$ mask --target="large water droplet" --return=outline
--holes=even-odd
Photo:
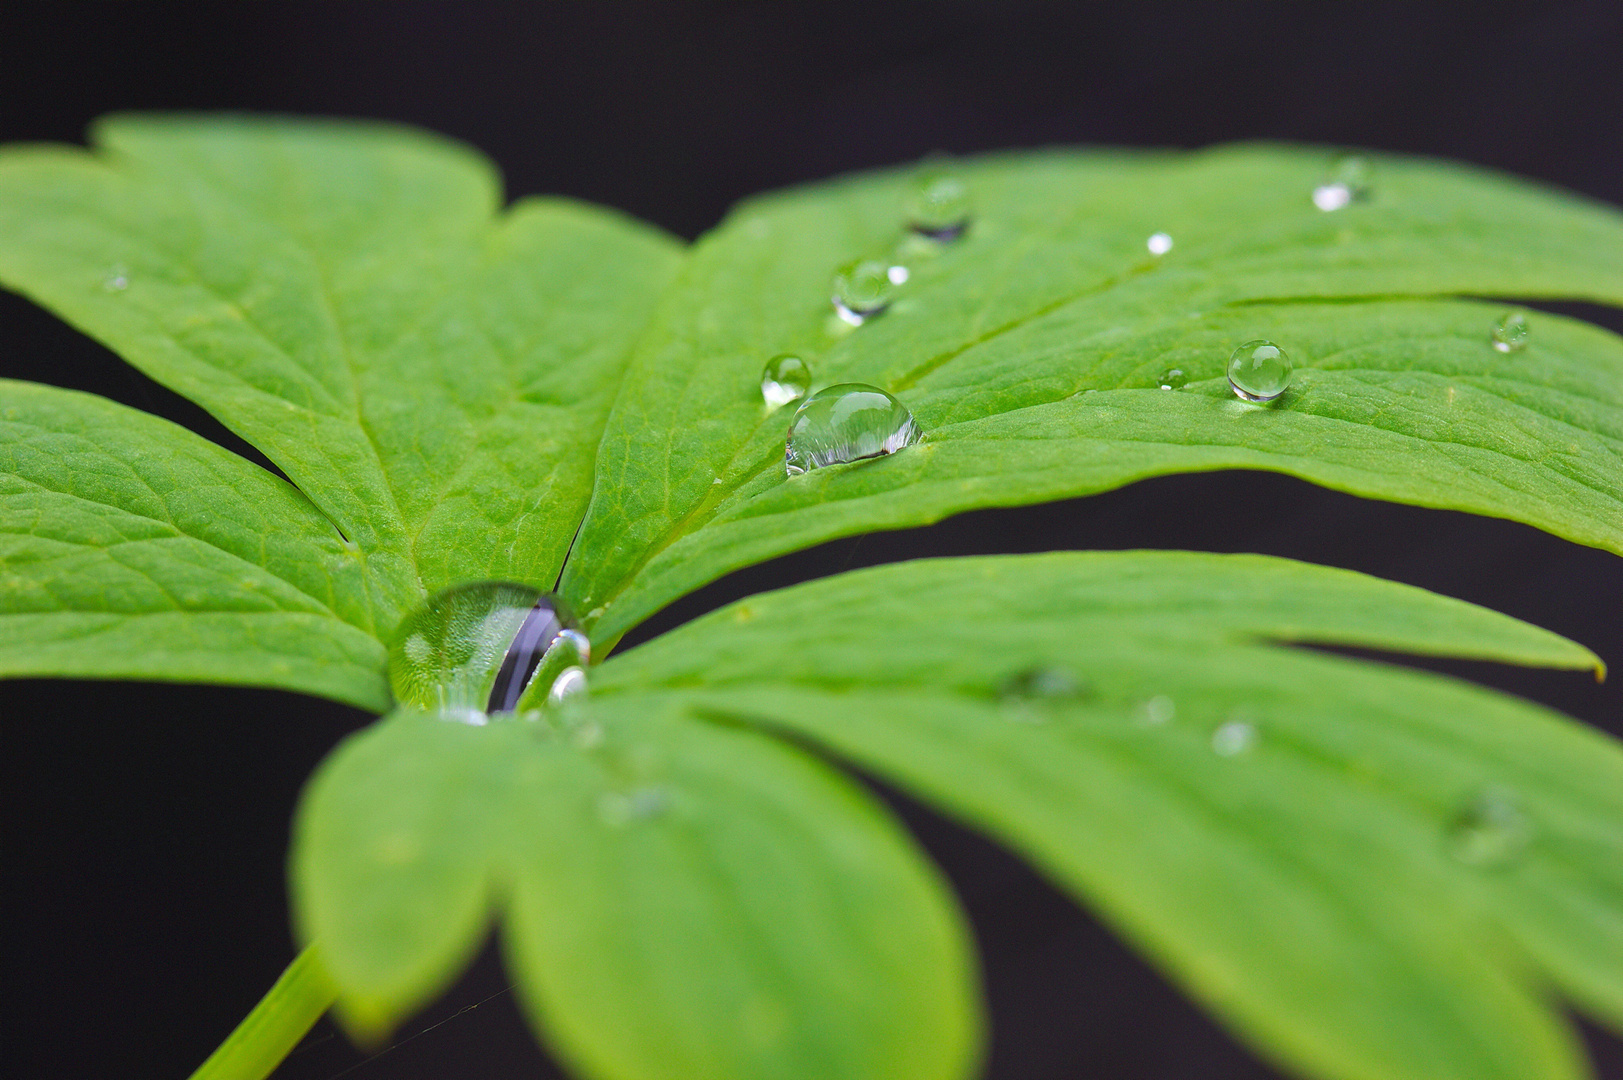
[[[389,648],[389,677],[397,700],[425,709],[501,712],[512,711],[551,650],[556,666],[585,662],[590,647],[559,600],[534,588],[502,582],[483,582],[453,586],[434,595],[402,622]]]
[[[1228,720],[1215,729],[1211,737],[1211,748],[1218,756],[1230,757],[1241,755],[1249,751],[1255,746],[1258,735],[1255,725],[1247,720]]]
[[[1493,348],[1504,353],[1519,351],[1525,348],[1529,342],[1530,328],[1526,314],[1518,309],[1506,312],[1493,329],[1491,335]]]
[[[770,408],[775,409],[804,396],[809,392],[811,383],[811,371],[806,361],[797,355],[785,353],[775,356],[767,363],[763,371],[760,388],[764,400]],[[714,483],[722,482],[719,476]]]
[[[1232,354],[1227,369],[1228,380],[1235,393],[1245,400],[1253,402],[1266,402],[1278,397],[1290,386],[1293,365],[1284,350],[1270,341],[1258,339],[1241,344]]]
[[[1339,156],[1332,161],[1329,174],[1324,183],[1315,188],[1312,194],[1313,203],[1322,211],[1329,212],[1339,210],[1353,202],[1368,199],[1372,188],[1373,168],[1370,160],[1360,155],[1349,154]]]
[[[1161,390],[1179,390],[1188,383],[1188,375],[1181,368],[1169,368],[1158,377],[1157,382]]]
[[[1483,790],[1467,800],[1451,823],[1448,837],[1450,851],[1457,860],[1470,866],[1485,867],[1502,866],[1514,860],[1531,842],[1535,831],[1532,822],[1521,809],[1515,793],[1506,788],[1494,786]]]
[[[1171,250],[1173,246],[1173,239],[1166,232],[1158,232],[1151,235],[1146,242],[1146,246],[1151,255],[1162,256]]]
[[[885,260],[873,259],[862,259],[844,265],[837,271],[833,281],[831,301],[839,318],[850,325],[857,326],[884,311],[894,300],[899,285],[892,278],[892,264]]]
[[[909,410],[893,396],[878,387],[862,384],[842,384],[822,389],[805,400],[797,410],[790,425],[786,447],[786,471],[792,476],[817,468],[890,454],[917,442],[923,436]]]
[[[958,238],[968,225],[971,214],[971,199],[968,187],[956,174],[949,171],[934,171],[920,177],[909,194],[906,209],[910,227],[915,233],[940,243],[946,243]]]

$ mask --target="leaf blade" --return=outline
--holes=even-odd
[[[1545,998],[1545,979],[1613,1023],[1623,1002],[1622,750],[1612,741],[1509,698],[1419,673],[1280,648],[1271,641],[1318,641],[1582,668],[1598,665],[1588,650],[1503,616],[1358,575],[1257,557],[1132,552],[924,561],[863,571],[745,600],[604,663],[593,686],[598,695],[671,693],[697,711],[810,739],[1010,844],[1107,919],[1268,1054],[1315,1077],[1585,1075],[1581,1051]],[[1462,800],[1487,783],[1515,789],[1540,829],[1534,845],[1504,868],[1475,869],[1452,858],[1448,830]],[[1007,701],[999,687],[1030,667],[1056,667],[1093,691],[1051,702]],[[1244,722],[1250,741],[1222,744],[1219,729]]]
[[[94,396],[0,379],[0,672],[10,675],[169,679],[271,686],[318,694],[366,708],[385,708],[389,698],[375,626],[379,612],[390,610],[353,551],[325,518],[287,483],[174,425]]]

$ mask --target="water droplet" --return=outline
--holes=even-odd
[[[389,677],[397,700],[420,708],[501,712],[514,709],[528,684],[540,669],[587,662],[590,643],[574,629],[566,607],[554,597],[530,587],[500,582],[483,582],[453,586],[434,595],[402,622],[389,648]]]
[[[883,312],[895,299],[897,284],[891,277],[891,264],[885,260],[863,259],[843,265],[835,275],[831,300],[836,313],[842,321],[853,326],[862,325],[866,320]]]
[[[957,175],[949,171],[936,171],[921,176],[908,196],[906,210],[910,228],[916,233],[939,243],[948,243],[961,236],[969,222],[971,214],[971,200],[968,187]]]
[[[1082,697],[1086,691],[1086,684],[1063,668],[1052,666],[1036,666],[1016,672],[1005,680],[1000,689],[1000,695],[1005,701],[1044,699],[1050,700]]]
[[[1258,735],[1256,727],[1248,721],[1240,720],[1231,720],[1222,724],[1214,730],[1211,739],[1212,750],[1220,756],[1231,757],[1240,755],[1249,751],[1255,746]]]
[[[1181,368],[1169,368],[1158,377],[1157,382],[1161,390],[1175,390],[1180,389],[1188,383],[1188,376]]]
[[[1370,195],[1373,176],[1373,167],[1370,160],[1360,155],[1347,154],[1339,156],[1332,161],[1328,177],[1312,192],[1312,201],[1321,211],[1330,212],[1342,209],[1353,202],[1366,200]]]
[[[773,357],[765,366],[761,380],[761,393],[769,408],[775,409],[804,396],[810,391],[811,373],[809,365],[799,356],[785,353]],[[721,483],[719,476],[713,483]]]
[[[653,819],[668,810],[670,800],[667,792],[662,787],[641,787],[628,792],[606,792],[598,800],[598,813],[604,823],[613,827],[626,827],[638,821]]]
[[[1264,402],[1279,397],[1289,386],[1292,374],[1292,364],[1284,350],[1270,341],[1258,339],[1241,344],[1232,354],[1227,369],[1229,383],[1236,394],[1248,402]]]
[[[1493,786],[1479,792],[1467,800],[1450,824],[1449,849],[1457,860],[1467,865],[1485,868],[1504,865],[1515,859],[1531,843],[1535,830],[1532,822],[1521,809],[1515,793],[1507,788]]]
[[[1172,249],[1173,241],[1169,234],[1162,232],[1156,232],[1149,237],[1146,243],[1147,249],[1152,255],[1159,256],[1164,255]]]
[[[1493,348],[1504,353],[1519,351],[1525,348],[1529,342],[1530,329],[1526,314],[1519,310],[1511,310],[1506,312],[1494,327],[1491,335]]]
[[[546,700],[555,705],[568,697],[583,693],[587,690],[587,676],[585,670],[579,666],[572,665],[563,669],[552,682]]]
[[[120,292],[128,288],[129,284],[128,269],[121,265],[116,265],[109,270],[102,283],[104,290],[110,292]]]
[[[1145,702],[1140,711],[1139,718],[1140,723],[1146,726],[1160,726],[1170,722],[1176,717],[1176,707],[1174,701],[1167,695],[1156,695]]]
[[[917,442],[923,436],[908,409],[892,395],[877,387],[855,383],[831,386],[811,395],[799,406],[790,425],[786,447],[786,471],[792,476],[817,468],[890,454]]]

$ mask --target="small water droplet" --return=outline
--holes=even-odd
[[[811,382],[811,370],[806,361],[797,355],[785,353],[775,356],[767,362],[762,375],[760,387],[763,398],[770,409],[776,409],[809,393]],[[719,476],[713,483],[721,483]]]
[[[1312,201],[1321,211],[1330,212],[1342,209],[1353,202],[1367,200],[1372,190],[1373,167],[1368,158],[1354,154],[1343,154],[1333,160],[1326,180],[1312,191]]]
[[[1138,719],[1143,726],[1162,726],[1172,721],[1176,715],[1176,707],[1173,699],[1165,695],[1156,695],[1147,700],[1140,710]]]
[[[933,171],[920,177],[909,194],[906,209],[910,228],[916,233],[939,243],[948,243],[961,236],[969,222],[971,214],[971,199],[968,186],[952,171]]]
[[[1529,341],[1530,329],[1526,313],[1519,310],[1511,310],[1506,312],[1494,327],[1491,335],[1493,348],[1505,354],[1525,349]]]
[[[798,408],[791,423],[786,444],[786,471],[792,476],[814,469],[893,453],[918,441],[923,436],[907,407],[883,389],[865,384],[838,384],[813,393]]]
[[[1265,402],[1277,398],[1289,387],[1293,369],[1288,355],[1278,346],[1267,340],[1257,339],[1243,343],[1232,354],[1227,368],[1228,380],[1235,393],[1244,400],[1252,402]]]
[[[1086,690],[1085,684],[1065,669],[1053,666],[1036,666],[1019,671],[1009,676],[1000,687],[1000,695],[1004,700],[1063,699],[1083,696]]]
[[[1146,244],[1148,250],[1152,255],[1161,256],[1170,251],[1173,246],[1173,239],[1166,232],[1156,232],[1149,237]]]
[[[501,582],[482,582],[453,586],[434,595],[403,621],[390,642],[388,670],[392,688],[398,701],[425,709],[468,710],[487,713],[513,710],[527,685],[542,666],[564,666],[589,660],[589,642],[574,629],[567,607],[556,598],[531,587]]]
[[[857,327],[887,309],[895,298],[897,285],[891,278],[891,264],[885,260],[873,259],[862,259],[844,265],[836,272],[831,299],[835,312],[843,322]]]
[[[121,265],[116,265],[109,270],[102,283],[104,290],[110,292],[120,292],[128,288],[129,284],[128,269]]]
[[[598,814],[604,823],[613,827],[622,828],[637,822],[652,819],[664,813],[669,807],[669,795],[662,787],[650,787],[635,788],[628,792],[605,792],[598,800]]]
[[[1448,836],[1450,852],[1457,860],[1467,865],[1486,868],[1505,865],[1519,856],[1532,841],[1535,829],[1532,822],[1521,809],[1516,794],[1508,788],[1493,785],[1480,791],[1465,802],[1451,823]]]
[[[587,675],[582,667],[573,665],[563,669],[552,682],[547,697],[548,702],[555,705],[568,697],[584,693],[587,689]]]
[[[1157,382],[1161,390],[1178,390],[1187,384],[1189,378],[1181,368],[1169,368],[1158,377]]]
[[[1211,737],[1211,747],[1214,753],[1224,757],[1238,756],[1249,751],[1255,746],[1258,735],[1255,725],[1248,721],[1240,720],[1230,720],[1217,727]]]
[[[887,278],[894,285],[903,285],[910,279],[910,271],[904,264],[894,263],[887,269]]]

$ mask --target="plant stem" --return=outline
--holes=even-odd
[[[192,1075],[190,1080],[263,1080],[273,1072],[336,999],[336,989],[320,962],[313,944],[299,954],[263,998],[207,1060]]]

